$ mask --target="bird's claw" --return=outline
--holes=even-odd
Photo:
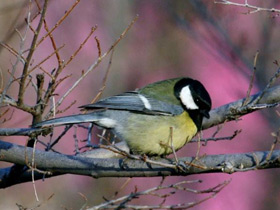
[[[173,164],[175,165],[177,170],[181,172],[188,172],[190,168],[190,165],[185,163],[184,161],[180,160],[179,161],[175,161]]]

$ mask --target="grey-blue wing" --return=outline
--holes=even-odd
[[[136,92],[128,92],[118,95],[99,100],[95,103],[82,106],[79,108],[90,109],[102,109],[121,110],[125,110],[135,112],[139,112],[147,114],[156,115],[176,115],[180,114],[184,111],[182,107],[177,105],[173,105],[165,102],[150,98],[146,96],[135,91]]]

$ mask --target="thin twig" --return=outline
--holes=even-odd
[[[266,86],[261,92],[261,95],[260,93],[256,99],[253,99],[255,100],[251,103],[254,105],[258,103],[268,89],[274,84],[276,80],[280,75],[280,68],[278,68],[278,70],[276,72],[270,80],[268,84]]]
[[[67,107],[62,110],[57,110],[56,113],[57,114],[63,113],[68,110],[75,104],[76,104],[77,100],[74,100],[74,101],[70,103]]]
[[[1,42],[0,41],[0,45],[6,49],[13,55],[17,57],[17,60],[19,56],[22,61],[22,63],[26,62],[25,58],[21,55],[23,54],[19,52],[23,52],[19,50],[20,51],[17,51],[12,47],[5,43]],[[23,37],[25,37],[24,35]]]
[[[93,27],[92,27],[90,32],[83,42],[82,42],[77,50],[72,54],[68,60],[64,65],[63,68],[65,68],[76,56],[87,42],[94,32],[96,31],[97,27],[97,26]]]
[[[56,139],[57,140],[54,140],[51,144],[50,143],[46,149],[46,151],[48,151],[54,147],[59,141],[69,130],[73,125],[67,125],[63,131]]]
[[[272,143],[271,148],[269,153],[266,158],[267,163],[269,161],[270,161],[272,154],[275,149],[276,145],[280,142],[280,131],[279,129],[276,133],[272,133],[272,136],[275,138],[273,144]]]
[[[92,101],[90,102],[92,103],[96,102],[101,96],[103,92],[106,87],[106,84],[110,70],[112,65],[112,61],[114,52],[114,50],[112,50],[108,65],[105,75],[103,79],[102,86],[99,90],[99,91]]]
[[[231,136],[217,137],[203,138],[197,139],[193,139],[192,138],[191,143],[194,142],[200,142],[198,141],[206,143],[209,141],[214,141],[227,140],[231,140],[235,138],[238,134],[242,132],[242,130],[241,129],[234,131],[234,132]],[[205,145],[206,144],[202,145],[205,146]]]
[[[0,94],[1,94],[4,88],[4,81],[2,68],[0,66]]]
[[[23,69],[21,78],[20,83],[19,91],[18,96],[18,104],[20,107],[23,103],[23,97],[25,90],[25,82],[28,75],[28,69],[34,53],[37,46],[36,43],[44,20],[45,18],[48,2],[48,0],[45,0],[41,15],[40,20],[37,27],[36,32],[34,35],[29,52],[27,56],[25,64]]]
[[[253,72],[251,76],[249,87],[247,91],[246,98],[244,101],[243,106],[247,105],[249,102],[249,97],[250,97],[253,86],[255,76],[257,68],[256,67],[258,57],[259,53],[259,51],[257,51],[254,58],[254,65]]]
[[[59,51],[60,50],[66,45],[63,45],[61,46],[54,51],[49,55],[37,64],[31,69],[28,71],[28,75],[29,74],[32,72],[41,65],[48,60],[55,54],[56,54],[56,56]]]
[[[224,124],[220,125],[218,125],[216,126],[216,130],[212,135],[213,138],[221,131],[224,126]]]
[[[46,31],[49,35],[49,37],[51,41],[54,51],[55,52],[58,63],[58,66],[60,66],[62,62],[61,59],[59,52],[59,48],[58,50],[53,36],[51,32],[50,34],[49,31],[48,25],[45,19],[44,20],[44,27]],[[35,0],[35,2],[37,6],[37,7],[41,13],[41,8],[39,3],[38,0]]]
[[[175,159],[177,166],[179,162],[178,159],[175,149],[173,143],[173,127],[170,127],[170,146]]]
[[[26,64],[26,60],[24,59],[23,61],[22,57],[23,57],[22,55],[26,38],[30,22],[31,10],[31,0],[29,3],[27,17],[27,25],[24,31],[22,36],[20,36],[21,40],[20,43],[19,50],[17,53],[17,58],[15,62],[12,66],[11,76],[10,77],[7,84],[0,97],[0,104],[2,104],[4,98],[3,98],[6,94],[8,90],[12,84],[14,80],[14,76],[15,74],[16,68],[19,62],[21,62],[24,64]],[[12,50],[12,48],[11,47],[11,50],[14,51],[16,50]]]
[[[78,4],[79,4],[80,0],[76,0],[74,4],[70,7],[70,9],[66,11],[59,21],[58,19],[58,21],[52,29],[48,31],[48,33],[43,36],[37,43],[36,45],[39,46],[45,39],[47,37],[60,25],[73,10]],[[44,12],[44,7],[43,10]]]
[[[37,141],[37,137],[34,141],[33,149],[32,158],[31,166],[32,174],[32,182],[35,195],[36,201],[38,202],[39,200],[36,188],[34,176],[34,170],[36,166],[35,165],[35,153]]]
[[[220,0],[218,1],[214,1],[214,3],[219,4],[230,5],[232,6],[243,7],[251,9],[253,11],[249,11],[245,14],[252,14],[258,12],[264,11],[274,13],[280,13],[280,10],[278,9],[272,8],[268,8],[260,7],[249,4],[248,3],[246,0],[245,3],[239,3],[226,0]]]
[[[84,210],[85,209],[86,210],[88,206],[88,200],[86,196],[80,192],[79,193],[79,194],[83,199],[85,201],[83,205],[80,209],[80,210]]]
[[[98,53],[98,57],[101,57],[102,53],[99,39],[98,40],[97,36],[94,37],[97,44]]]
[[[188,181],[184,181],[169,185],[164,185],[166,186],[161,185],[142,191],[137,192],[137,191],[116,199],[107,201],[99,205],[88,208],[88,210],[109,209],[136,209],[134,210],[143,209],[186,209],[191,208],[198,205],[215,196],[225,187],[229,184],[231,180],[227,180],[211,188],[204,190],[196,190],[181,186],[188,183]],[[141,196],[150,195],[156,196],[164,199],[169,196],[176,194],[177,191],[182,191],[191,192],[197,194],[201,194],[206,193],[211,195],[194,202],[174,204],[172,205],[162,205],[162,203],[159,205],[128,205],[127,203]],[[161,194],[155,192],[162,190],[167,190],[165,189],[174,190],[170,192],[172,193]],[[199,179],[197,182],[201,182]]]
[[[133,178],[127,178],[126,180],[119,189],[119,190],[115,192],[111,199],[115,198],[124,188],[125,190],[125,188],[129,183],[132,179]]]

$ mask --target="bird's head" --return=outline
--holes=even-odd
[[[192,78],[183,78],[176,83],[174,87],[174,91],[175,95],[180,102],[187,111],[194,111],[207,118],[209,118],[209,112],[211,109],[211,99],[209,94],[205,88],[199,81],[191,79]]]

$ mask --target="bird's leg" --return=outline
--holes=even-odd
[[[178,160],[173,163],[176,167],[177,170],[181,172],[185,173],[191,169],[189,168],[191,168],[189,164],[186,164],[186,162],[182,160]]]
[[[87,145],[91,145],[91,139],[92,141],[91,134],[93,126],[93,123],[90,123],[88,127],[88,134],[87,141]]]
[[[99,148],[98,145],[95,145],[91,143],[92,137],[92,135],[93,123],[90,123],[88,127],[88,132],[87,143],[85,147],[94,148]]]

